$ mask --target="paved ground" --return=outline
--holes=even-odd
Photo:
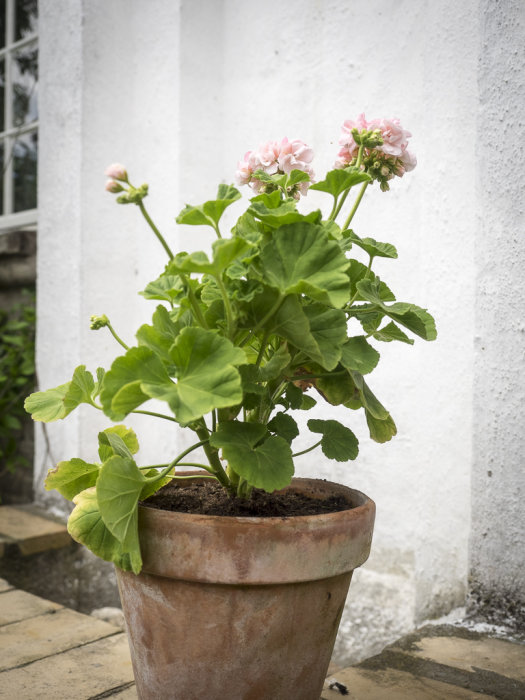
[[[126,636],[118,627],[21,590],[0,579],[0,698],[8,700],[94,700],[109,698],[116,700],[137,700]],[[331,668],[320,700],[338,700],[345,697],[349,700],[470,700],[476,699],[525,700],[525,645],[451,625],[430,625],[394,643],[379,655],[347,669]],[[4,552],[3,547],[16,547],[28,553],[43,549],[47,534],[49,546],[61,547],[64,543],[64,529],[31,517],[20,520],[20,513],[0,506],[0,558]],[[263,700],[286,700],[286,698],[269,698]],[[205,700],[231,700],[226,697]]]

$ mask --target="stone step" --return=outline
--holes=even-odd
[[[32,505],[8,506],[0,506],[0,557],[4,556],[14,549],[24,556],[30,555],[49,550],[63,547],[71,544],[72,540],[64,524],[44,516]]]
[[[328,678],[322,696],[322,700],[338,700],[344,696],[351,700],[429,700],[491,698],[502,700],[525,700],[525,645],[490,637],[471,630],[453,625],[429,625],[389,646],[380,654],[352,667],[339,671]]]

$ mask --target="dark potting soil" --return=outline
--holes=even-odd
[[[182,488],[174,480],[145,501],[143,505],[165,510],[206,515],[257,517],[284,517],[313,515],[350,509],[352,507],[342,495],[333,495],[324,501],[291,491],[268,493],[262,490],[254,489],[249,500],[232,497],[218,482],[202,480],[197,483],[187,484]]]

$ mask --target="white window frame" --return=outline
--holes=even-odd
[[[38,120],[22,126],[13,126],[13,93],[12,72],[13,54],[16,50],[36,41],[38,47],[38,32],[30,34],[17,41],[14,41],[15,22],[15,8],[16,0],[6,0],[6,39],[4,48],[0,49],[0,60],[4,60],[5,91],[4,95],[5,113],[4,131],[0,133],[4,143],[4,149],[3,196],[5,214],[0,213],[0,233],[22,227],[31,228],[36,226],[38,219],[38,208],[19,212],[13,212],[13,149],[16,138],[32,132],[38,132]]]

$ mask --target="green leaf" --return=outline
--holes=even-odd
[[[74,499],[75,507],[69,518],[67,527],[70,534],[74,540],[84,545],[97,556],[114,564],[125,571],[132,571],[137,575],[142,567],[142,561],[139,545],[129,552],[125,552],[121,543],[113,536],[104,523],[100,513],[97,500],[96,489],[92,487],[81,492]]]
[[[316,387],[326,401],[333,405],[338,405],[345,404],[355,398],[356,388],[349,374],[345,372],[343,373],[340,368],[335,370],[333,374],[320,378],[316,380]]]
[[[347,320],[344,311],[337,309],[328,308],[320,304],[315,304],[302,307],[308,319],[310,326],[310,331],[319,348],[320,362],[323,367],[328,370],[334,369],[337,365],[341,357],[343,344],[347,337]],[[318,359],[314,357],[311,359]]]
[[[372,333],[373,337],[378,340],[384,342],[390,342],[395,340],[409,344],[414,344],[414,340],[410,338],[392,321],[387,324],[387,325],[380,329],[376,330]]]
[[[323,358],[319,346],[310,330],[310,324],[297,295],[288,295],[272,317],[267,320],[264,326],[268,333],[277,335],[285,340],[289,341],[292,345],[301,350],[317,362],[322,362]],[[268,309],[272,307],[277,299],[277,293],[273,290],[266,289],[263,293],[257,296],[252,303],[248,305],[242,324],[243,328],[250,328],[257,324],[260,318],[264,316]]]
[[[300,409],[302,405],[303,401],[303,392],[301,388],[296,385],[292,382],[288,382],[286,386],[285,395],[286,400],[288,404],[291,409]],[[300,379],[300,376],[297,377]]]
[[[293,440],[293,439],[299,435],[299,430],[296,421],[289,415],[283,412],[278,412],[268,424],[268,429],[286,440],[290,444]]]
[[[95,387],[94,379],[91,373],[86,370],[84,364],[75,369],[69,388],[64,398],[64,406],[68,415],[74,408],[83,403],[92,403],[92,397]]]
[[[260,369],[260,376],[263,381],[270,381],[277,378],[282,374],[289,364],[291,360],[291,357],[284,342],[277,349],[266,363]]]
[[[290,484],[294,471],[291,448],[284,438],[277,436],[266,437],[267,431],[265,426],[260,424],[231,421],[220,424],[216,432],[210,436],[210,445],[221,450],[232,470],[251,485],[271,493],[275,490],[281,489]]]
[[[313,224],[317,224],[321,221],[322,215],[319,210],[313,211],[306,215],[301,214],[296,208],[296,203],[294,199],[288,199],[278,206],[270,208],[262,201],[253,201],[248,210],[248,212],[268,226],[274,228],[298,222],[308,222]]]
[[[171,481],[170,476],[175,473],[175,467],[164,477],[160,479],[158,478],[159,472],[156,468],[152,468],[150,469],[141,471],[146,479],[146,483],[142,489],[139,500],[143,501],[155,494],[158,490]]]
[[[184,273],[194,273],[209,274],[215,277],[220,276],[224,270],[237,259],[250,251],[252,247],[250,243],[242,238],[236,237],[237,238],[223,239],[215,241],[212,246],[213,250],[213,260],[210,262],[205,252],[200,251],[190,254],[183,253],[179,254],[169,263],[168,268],[169,272]]]
[[[169,383],[150,385],[145,383],[141,386],[151,396],[168,402],[178,421],[183,424],[189,423],[216,408],[223,408],[236,405],[242,401],[241,377],[236,367],[248,362],[244,351],[236,347],[227,339],[214,332],[195,327],[187,327],[181,331],[171,351],[172,358],[177,368],[177,384]]]
[[[202,205],[194,206],[188,205],[184,208],[176,219],[176,222],[180,224],[199,225],[211,225],[214,229],[217,225],[225,209],[241,197],[240,193],[235,187],[227,185],[221,184],[218,189],[217,198],[206,202]]]
[[[133,459],[133,455],[138,451],[139,447],[137,438],[135,433],[132,429],[122,425],[117,425],[106,429],[98,434],[99,448],[99,456],[102,462],[106,461],[115,454],[119,455],[126,458]]]
[[[158,355],[167,367],[167,371],[171,373],[171,368],[172,362],[169,351],[179,332],[183,324],[173,321],[168,310],[164,306],[159,305],[153,315],[152,319],[153,325],[144,324],[138,330],[136,335],[139,346],[144,346],[148,348]]]
[[[376,366],[380,357],[379,353],[368,343],[364,336],[356,336],[348,339],[342,349],[341,365],[350,370],[356,370],[362,374],[366,374],[372,371]]]
[[[383,313],[425,340],[434,340],[437,336],[434,319],[427,311],[413,304],[399,302],[389,305],[385,304],[381,298],[379,284],[378,280],[364,279],[357,283],[357,288],[362,297],[379,307]]]
[[[322,227],[310,223],[302,222],[280,227],[272,232],[272,238],[261,251],[264,280],[283,294],[304,294],[316,301],[339,308],[349,301],[349,278],[346,273],[349,263],[337,243],[329,239]]]
[[[357,168],[354,167],[345,169],[335,169],[327,173],[325,179],[310,186],[310,189],[326,192],[336,197],[348,189],[359,183],[368,182],[372,179],[368,174]]]
[[[364,298],[360,296],[357,287],[358,282],[366,278],[372,280],[372,281],[378,279],[372,271],[368,270],[366,266],[360,262],[354,259],[349,260],[350,266],[348,272],[351,282],[351,295],[354,296],[356,301],[362,301]],[[379,291],[379,295],[382,301],[395,301],[395,297],[393,293],[383,281],[378,280],[380,286]]]
[[[367,423],[368,425],[370,436],[373,440],[379,443],[384,443],[392,439],[397,433],[397,429],[395,423],[390,415],[386,418],[382,420],[374,417],[369,411],[365,411]]]
[[[104,412],[114,420],[122,420],[125,416],[151,397],[142,387],[142,383],[150,385],[169,385],[171,381],[161,360],[154,352],[145,347],[132,347],[124,355],[117,358],[113,363],[110,370],[106,373],[100,397]]]
[[[343,233],[344,238],[348,241],[356,245],[365,251],[371,258],[378,257],[390,258],[394,259],[398,257],[396,248],[392,244],[386,243],[378,242],[371,238],[361,238],[351,230],[348,230]]]
[[[124,551],[131,552],[139,550],[138,527],[138,513],[137,504],[142,490],[146,483],[146,479],[138,468],[133,460],[114,455],[102,465],[96,487],[97,501],[102,518],[107,528],[122,544]]]
[[[358,440],[354,433],[348,428],[337,421],[333,420],[328,420],[310,419],[307,424],[309,429],[313,432],[322,434],[321,448],[323,452],[328,458],[343,462],[350,460],[354,460],[358,454]]]
[[[303,393],[302,401],[301,406],[299,406],[300,411],[301,410],[308,410],[315,406],[317,404],[316,400],[312,397],[305,393]]]
[[[67,383],[51,389],[31,394],[25,401],[25,410],[32,415],[34,421],[52,422],[64,418],[81,403],[92,403],[92,396],[95,392],[95,384],[92,374],[86,370],[84,364],[75,369],[72,380]]]
[[[359,396],[361,403],[368,412],[375,418],[379,420],[387,420],[390,416],[390,415],[386,408],[380,403],[371,390],[360,373],[356,371],[350,371],[350,374],[353,380]]]
[[[233,236],[240,237],[246,240],[251,244],[258,245],[262,235],[262,224],[256,221],[252,214],[245,212],[237,221],[232,230]]]
[[[55,468],[49,470],[45,482],[45,486],[46,490],[50,490],[55,489],[68,500],[72,500],[77,494],[86,489],[95,485],[100,471],[100,465],[87,463],[84,460],[77,458],[70,459],[72,460],[59,462]]]
[[[179,275],[172,275],[164,273],[158,278],[147,285],[144,291],[138,293],[148,300],[160,300],[172,303],[179,297],[180,297],[183,291],[183,285]]]

